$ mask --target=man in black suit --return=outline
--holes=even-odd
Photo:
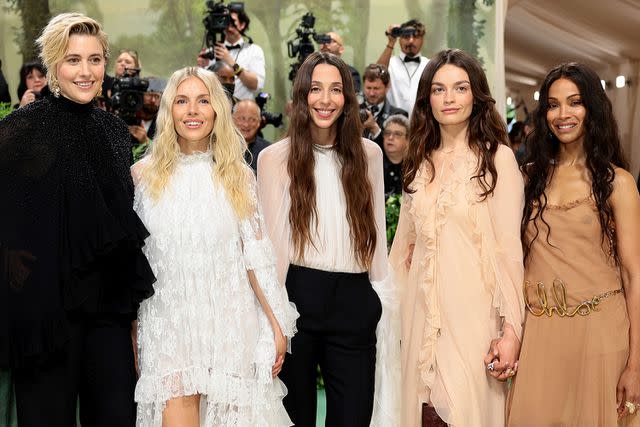
[[[376,64],[370,64],[365,70],[363,77],[364,82],[363,87],[364,102],[359,106],[363,109],[366,109],[367,117],[363,122],[364,132],[363,136],[375,142],[383,149],[383,137],[384,123],[388,117],[398,114],[408,117],[408,113],[404,110],[397,108],[389,103],[386,99],[386,95],[389,89],[390,76],[387,69],[384,65]]]

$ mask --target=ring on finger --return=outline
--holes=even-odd
[[[625,404],[625,406],[630,414],[634,414],[637,410],[638,409],[636,404],[632,402],[628,401],[626,401]]]

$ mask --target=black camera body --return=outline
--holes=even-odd
[[[406,37],[415,36],[416,32],[416,29],[412,27],[396,27],[392,28],[391,32],[385,32],[385,35],[395,37],[393,38]]]
[[[364,123],[368,118],[368,113],[370,110],[365,107],[361,107],[360,109],[359,107],[359,117],[361,122]]]
[[[319,44],[328,44],[332,42],[332,39],[330,35],[326,34],[318,34],[313,36],[315,42]]]
[[[225,39],[224,31],[233,23],[231,16],[232,12],[238,13],[244,10],[244,2],[230,2],[228,6],[224,4],[224,0],[217,2],[209,0],[206,3],[207,8],[205,18],[202,20],[205,27],[205,40],[207,48],[204,56],[209,59],[215,59],[214,48],[217,43],[223,43]]]
[[[315,25],[315,17],[311,11],[303,15],[300,25],[296,29],[296,38],[287,42],[288,52],[289,58],[298,58],[297,62],[290,65],[289,80],[293,82],[298,69],[307,57],[315,51],[314,41],[319,44],[327,43],[331,43],[331,37],[326,34],[316,34],[314,27]]]
[[[149,85],[149,80],[139,77],[140,69],[125,69],[124,75],[114,81],[110,100],[110,104],[112,111],[129,125],[134,125],[139,124],[139,120],[135,114],[143,108],[144,100],[144,95]]]
[[[274,114],[267,111],[265,106],[267,102],[271,97],[269,93],[265,92],[260,92],[255,98],[255,103],[259,106],[261,113],[261,128],[262,128],[268,125],[272,125],[277,128],[281,126],[283,122],[283,114]]]

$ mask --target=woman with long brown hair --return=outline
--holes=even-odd
[[[408,155],[405,159],[404,194],[399,223],[390,258],[401,288],[402,342],[402,427],[420,426],[422,416],[427,426],[503,426],[506,385],[492,378],[505,379],[515,374],[523,313],[520,294],[523,271],[519,230],[523,203],[523,182],[513,152],[508,148],[506,126],[496,110],[485,75],[478,61],[463,51],[449,49],[440,52],[430,61],[422,76],[412,117]],[[489,373],[482,362],[493,339],[498,351],[485,357]]]
[[[393,331],[390,283],[387,279],[387,270],[382,163],[382,152],[375,143],[361,138],[362,131],[349,68],[339,57],[325,53],[313,53],[301,66],[294,81],[291,119],[288,137],[261,152],[258,169],[259,198],[263,206],[268,230],[276,248],[278,272],[300,314],[297,324],[298,332],[291,342],[292,355],[285,360],[281,377],[290,392],[283,402],[296,426],[314,426],[316,413],[316,366],[320,365],[327,392],[327,426],[369,426],[373,416],[373,425],[392,426],[398,423],[395,411],[398,394],[391,384],[398,368],[383,366],[382,357],[391,363],[399,361],[392,352],[398,347],[398,339],[389,337]]]
[[[525,276],[524,293],[527,311],[525,333],[520,361],[521,370],[512,392],[509,426],[592,426],[606,427],[640,425],[640,376],[640,198],[632,175],[628,172],[611,104],[594,71],[579,63],[566,63],[555,67],[547,75],[540,89],[540,103],[534,115],[534,130],[527,140],[530,148],[524,169],[526,176],[524,217],[522,224],[522,237],[525,250]]]

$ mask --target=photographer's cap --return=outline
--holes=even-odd
[[[160,78],[156,77],[148,77],[147,79],[149,83],[149,85],[147,89],[147,92],[155,92],[162,93],[165,89],[167,84],[167,80],[165,79]]]

